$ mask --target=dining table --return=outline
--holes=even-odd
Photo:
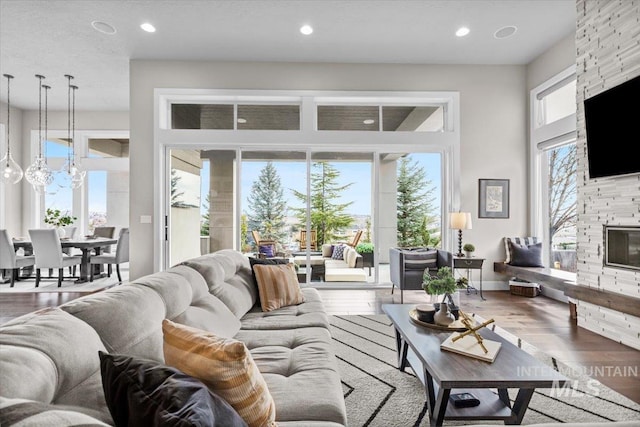
[[[81,250],[80,276],[75,283],[82,283],[90,280],[90,270],[91,266],[90,262],[91,252],[94,251],[96,255],[100,255],[103,247],[117,244],[117,238],[91,237],[86,236],[78,238],[61,238],[61,248],[77,248]],[[13,244],[15,250],[23,249],[26,255],[33,255],[33,249],[31,241],[27,239],[21,239],[13,238]],[[94,277],[103,277],[102,269],[102,265],[95,265]]]

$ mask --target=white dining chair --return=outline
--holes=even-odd
[[[39,286],[41,275],[41,269],[58,269],[58,287],[61,287],[64,276],[64,268],[69,267],[74,267],[73,274],[75,277],[75,267],[81,263],[81,256],[69,256],[63,253],[61,245],[60,237],[55,229],[30,229],[29,232],[35,258],[36,278],[36,287]]]
[[[33,255],[25,256],[17,255],[13,244],[6,229],[0,229],[0,270],[5,271],[10,271],[10,287],[14,287],[15,280],[19,278],[19,272],[21,268],[35,265],[35,259]]]
[[[92,255],[90,259],[90,281],[93,281],[94,270],[93,265],[100,264],[108,264],[108,277],[110,277],[112,270],[112,265],[115,264],[119,282],[122,282],[122,279],[120,269],[120,264],[129,262],[129,228],[122,228],[119,233],[115,254],[111,253],[110,254]]]
[[[94,228],[93,236],[98,237],[102,237],[111,239],[114,238],[115,232],[116,227],[112,226],[98,226]],[[112,253],[112,245],[101,246],[101,254]]]

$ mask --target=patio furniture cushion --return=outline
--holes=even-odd
[[[222,338],[201,330],[177,324],[165,319],[162,324],[164,339],[164,354],[166,363],[189,375],[199,379],[214,392],[231,404],[250,427],[275,427],[275,405],[264,378],[258,369],[249,351],[243,342],[233,339]]]
[[[325,282],[347,282],[358,281],[367,282],[367,275],[364,268],[331,268],[325,270]]]
[[[103,386],[108,406],[116,426],[126,426],[146,425],[152,422],[156,425],[173,425],[180,419],[180,424],[201,425],[216,427],[246,427],[246,423],[227,402],[209,390],[201,381],[189,376],[174,368],[146,359],[100,352],[99,354]]]

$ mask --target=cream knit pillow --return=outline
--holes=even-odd
[[[210,390],[220,396],[232,406],[250,427],[277,427],[275,420],[275,404],[264,379],[245,344],[235,339],[219,337],[211,333],[176,323],[163,319],[164,351],[165,363],[201,381],[208,386]]]

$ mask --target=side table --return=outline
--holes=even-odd
[[[478,258],[454,257],[454,271],[462,269],[466,270],[467,282],[467,293],[470,293],[470,290],[476,290],[476,294],[478,290],[470,284],[471,272],[470,270],[479,270],[479,288],[481,300],[485,300],[482,293],[482,268],[485,258]]]

